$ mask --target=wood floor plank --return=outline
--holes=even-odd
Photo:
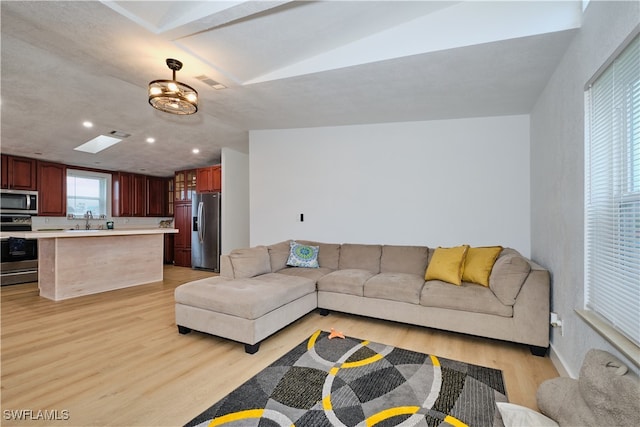
[[[533,357],[526,346],[339,313],[322,316],[315,312],[311,313],[264,341],[256,355],[247,355],[242,344],[195,332],[185,335],[178,334],[174,319],[174,289],[183,283],[209,276],[213,273],[165,265],[163,281],[151,284],[56,302],[39,297],[36,283],[1,287],[1,406],[3,410],[2,426],[50,425],[55,426],[169,426],[182,425],[204,410],[319,329],[328,330],[333,327],[348,335],[469,363],[501,369],[504,374],[509,401],[536,409],[535,392],[541,382],[559,375],[548,358]],[[6,419],[4,410],[29,410],[68,411],[69,420],[26,420]]]

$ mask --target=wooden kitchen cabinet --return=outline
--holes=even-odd
[[[133,209],[133,216],[143,217],[147,215],[146,209],[147,205],[147,185],[146,176],[142,175],[134,174],[133,183],[133,188],[132,195],[133,199],[132,203]]]
[[[39,199],[38,214],[44,216],[67,216],[66,208],[67,200],[66,192],[67,188],[66,181],[66,165],[39,161],[37,163],[37,176]]]
[[[121,216],[132,216],[133,210],[131,193],[133,178],[133,174],[120,172],[112,174],[112,215],[116,217]]]
[[[175,238],[174,234],[167,233],[164,237],[164,264],[173,264],[175,259],[174,250],[175,252],[174,245]]]
[[[170,178],[168,179],[167,180],[167,186],[166,188],[167,192],[166,196],[167,204],[166,210],[167,216],[173,216],[174,214],[174,205],[175,201],[174,188],[174,178]]]
[[[1,184],[2,188],[21,190],[37,190],[37,163],[35,159],[24,158],[7,155],[2,155],[2,180]]]
[[[197,169],[197,173],[196,188],[198,193],[215,192],[221,191],[221,165],[215,165],[205,168],[201,168]]]
[[[192,195],[196,192],[197,180],[197,170],[192,170],[176,171],[174,179],[174,193],[176,202],[181,201],[189,201],[192,199]]]
[[[162,217],[168,215],[168,208],[166,199],[167,195],[167,188],[168,184],[166,178],[148,176],[146,179],[146,189],[147,197],[146,216],[153,216]]]
[[[112,175],[112,208],[113,216],[146,216],[147,193],[146,188],[146,176],[132,173],[117,172]]]
[[[8,156],[3,154],[1,156],[1,163],[0,170],[1,176],[0,183],[0,187],[4,189],[8,188]]]
[[[176,202],[174,206],[174,227],[180,231],[174,235],[174,263],[176,266],[191,267],[191,236],[192,214],[191,202]]]

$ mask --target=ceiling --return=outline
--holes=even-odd
[[[165,176],[172,175],[174,171],[218,163],[222,146],[247,152],[249,130],[328,126],[522,114],[529,113],[581,23],[581,1],[492,1],[75,1],[35,2],[1,1],[1,152],[81,166]],[[147,82],[172,77],[164,59],[173,57],[185,63],[177,79],[195,88],[200,94],[199,111],[192,116],[177,116],[154,110],[147,102]],[[96,154],[75,151],[73,147],[114,130],[131,134],[120,143]],[[203,81],[205,77],[225,85],[227,89],[215,90]],[[90,130],[81,125],[87,119],[95,124]],[[153,144],[146,142],[148,136],[157,139]]]

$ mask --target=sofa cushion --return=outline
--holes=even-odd
[[[217,276],[187,283],[175,288],[175,299],[176,303],[187,305],[252,320],[256,319],[282,306],[308,294],[315,292],[315,283],[309,279],[284,275],[277,273],[268,273],[256,278],[229,279]]]
[[[271,271],[276,272],[286,267],[286,265],[290,252],[290,239],[285,241],[281,242],[267,246],[269,254],[271,266]]]
[[[380,245],[348,244],[342,244],[340,249],[339,268],[340,270],[351,269],[358,269],[365,270],[378,274],[380,271],[380,263],[382,248]]]
[[[452,286],[449,283],[437,280],[426,281],[421,293],[420,304],[424,306],[451,309],[464,311],[497,315],[505,317],[512,317],[513,313],[513,306],[503,305],[490,289],[482,286],[478,286],[467,282],[462,282],[460,286]]]
[[[329,268],[333,270],[337,270],[338,268],[340,252],[340,245],[338,244],[317,242],[315,241],[301,240],[297,240],[297,242],[306,245],[319,246],[318,258],[318,262],[320,267],[324,267]]]
[[[380,265],[380,273],[400,273],[415,274],[424,277],[427,266],[429,251],[428,247],[420,246],[403,246],[383,245],[382,249]]]
[[[465,258],[469,247],[468,245],[463,245],[458,247],[444,248],[440,247],[436,248],[432,257],[426,270],[425,277],[425,281],[434,280],[439,280],[457,285],[461,284],[462,275],[463,271]]]
[[[498,246],[492,247],[470,247],[465,258],[462,280],[468,282],[479,284],[488,287],[490,275],[495,262],[502,250],[502,247]]]
[[[508,255],[500,256],[495,263],[490,276],[489,283],[489,287],[501,302],[506,305],[513,306],[522,285],[528,276],[531,269],[529,262],[521,255],[509,254]]]
[[[368,270],[356,269],[345,269],[343,270],[337,270],[324,276],[318,280],[317,285],[318,291],[322,291],[349,294],[359,296],[364,296],[364,283],[376,274]]]
[[[364,287],[364,297],[384,299],[415,304],[419,304],[420,300],[420,295],[424,282],[422,275],[403,273],[381,273],[374,276],[365,282]]]
[[[334,271],[334,270],[325,267],[313,268],[288,267],[278,271],[278,273],[288,275],[308,278],[316,282],[322,277]]]
[[[290,253],[287,262],[287,266],[310,268],[319,268],[318,259],[318,252],[319,248],[318,246],[304,245],[293,240],[290,244]]]
[[[271,264],[267,247],[263,246],[258,246],[250,248],[234,249],[229,255],[233,268],[235,278],[248,278],[271,272]]]

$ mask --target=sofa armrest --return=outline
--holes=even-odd
[[[231,260],[229,255],[221,255],[220,260],[220,276],[223,277],[231,278],[235,278],[233,267]]]
[[[516,328],[516,333],[522,341],[532,345],[545,348],[549,346],[549,324],[550,302],[550,276],[548,271],[535,264],[531,263],[532,268],[521,288],[516,298],[516,301],[513,307],[514,311],[514,317]]]

